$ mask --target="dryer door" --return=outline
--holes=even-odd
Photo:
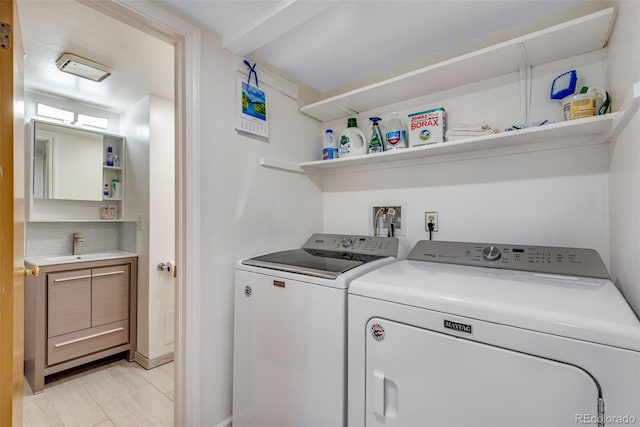
[[[366,346],[366,426],[573,426],[586,416],[597,416],[599,387],[590,375],[581,369],[570,365],[386,320],[374,318],[368,322]]]

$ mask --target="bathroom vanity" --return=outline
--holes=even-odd
[[[25,263],[28,269],[39,269],[37,277],[27,276],[25,283],[25,375],[34,393],[42,392],[46,376],[108,356],[123,353],[128,361],[133,361],[136,347],[137,258],[134,254],[118,251],[101,254],[37,257],[27,259]]]

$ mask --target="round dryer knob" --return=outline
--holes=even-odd
[[[342,238],[342,242],[341,243],[344,248],[348,248],[352,246],[353,242],[352,239]]]
[[[497,247],[493,246],[488,246],[483,249],[482,254],[484,259],[488,261],[495,261],[501,258],[501,254],[500,250]]]

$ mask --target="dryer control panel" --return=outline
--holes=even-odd
[[[360,254],[397,257],[399,242],[397,238],[393,237],[378,237],[355,235],[346,235],[326,234],[316,233],[311,236],[303,246],[303,249],[345,252]]]
[[[432,241],[424,240],[418,242],[412,250],[407,259],[411,260],[465,265],[562,275],[609,279],[609,275],[603,262],[597,251],[590,249],[502,244]]]

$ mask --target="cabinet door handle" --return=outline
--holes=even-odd
[[[101,336],[124,330],[124,327],[120,327],[118,328],[117,328],[102,332],[79,338],[56,344],[53,346],[56,348],[62,347],[68,345],[83,341]]]
[[[114,272],[97,273],[93,274],[93,277],[109,276],[112,275],[123,274],[126,272],[124,271],[112,271]]]
[[[77,276],[66,278],[54,279],[54,283],[70,281],[74,280],[78,280],[82,279],[91,278],[91,275],[84,275],[82,276]]]

